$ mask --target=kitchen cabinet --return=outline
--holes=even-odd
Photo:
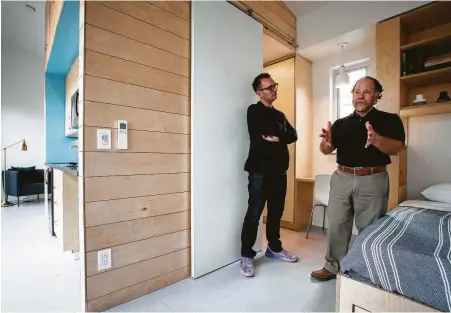
[[[53,168],[53,200],[54,231],[59,244],[63,251],[79,252],[79,229],[78,198],[78,177],[72,174]]]

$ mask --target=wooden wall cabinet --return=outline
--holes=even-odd
[[[446,91],[451,94],[451,61],[438,68],[427,68],[426,64],[429,58],[433,53],[433,46],[437,44],[448,48],[448,53],[451,55],[451,2],[441,1],[429,4],[376,25],[376,68],[377,76],[384,88],[383,96],[378,105],[379,109],[399,114],[402,119],[406,133],[406,142],[408,146],[408,117],[413,116],[418,116],[434,114],[451,113],[451,101],[436,103],[440,91]],[[407,189],[407,149],[405,149],[397,156],[392,156],[392,163],[388,168],[390,179],[390,187],[389,210],[393,209],[398,204],[406,199]],[[406,57],[406,52],[429,48],[428,52],[413,60]],[[428,100],[427,104],[413,104],[414,97],[421,94]]]

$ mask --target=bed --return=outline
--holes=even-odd
[[[341,263],[341,273],[338,278],[337,299],[337,311],[355,312],[360,311],[404,311],[409,312],[444,311],[451,312],[451,203],[446,203],[430,201],[410,201],[403,202],[394,209],[365,229],[356,239],[352,247]]]

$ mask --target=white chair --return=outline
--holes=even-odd
[[[325,217],[327,205],[328,207],[329,197],[330,185],[331,175],[324,174],[320,174],[315,176],[314,188],[313,201],[313,206],[311,212],[310,220],[306,236],[308,238],[309,233],[312,223],[314,211],[315,207],[321,206],[324,208],[323,213],[323,221],[322,228],[324,232]]]

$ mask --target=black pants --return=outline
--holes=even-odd
[[[249,173],[249,179],[248,190],[249,194],[248,207],[246,215],[244,220],[241,237],[242,246],[240,254],[244,257],[254,258],[256,253],[253,249],[256,240],[260,217],[267,202],[267,212],[266,235],[269,247],[275,252],[280,252],[282,249],[282,244],[280,240],[280,227],[281,219],[284,209],[287,184],[287,178],[286,173],[280,174],[269,174]]]

